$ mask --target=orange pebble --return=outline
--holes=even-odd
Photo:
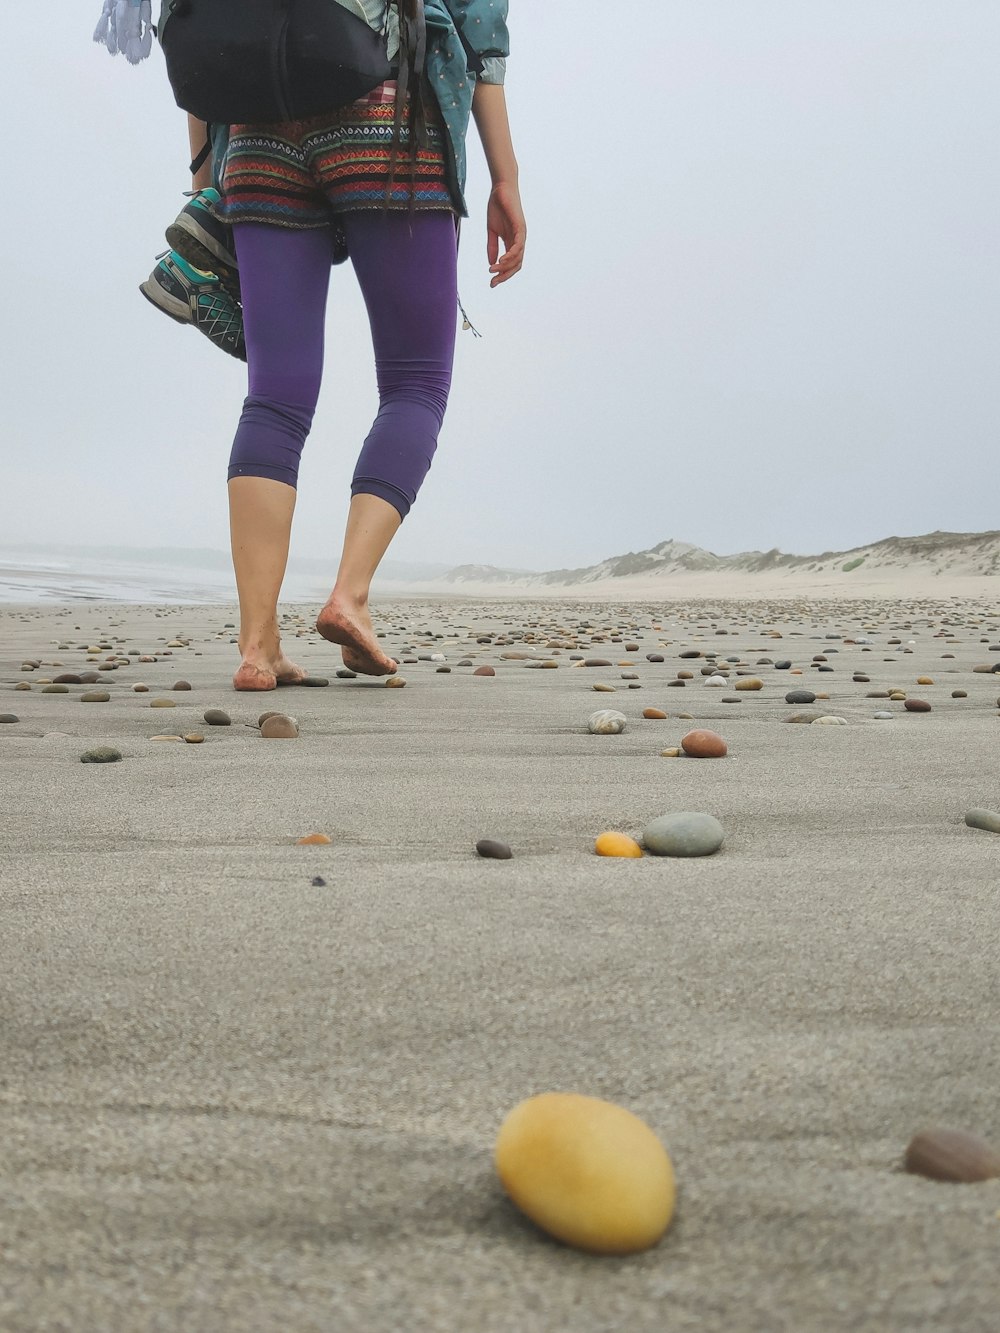
[[[643,857],[642,848],[631,838],[621,833],[611,831],[600,834],[595,842],[595,851],[599,856],[632,858]]]
[[[718,733],[705,729],[695,729],[685,735],[680,742],[684,751],[688,756],[697,758],[710,757],[724,757],[727,753],[727,744]]]
[[[660,709],[653,707],[649,707],[643,710],[642,716],[647,719],[660,720],[665,720],[667,717],[667,713]]]
[[[332,839],[326,835],[321,833],[313,833],[297,840],[297,845],[328,845],[332,843]]]

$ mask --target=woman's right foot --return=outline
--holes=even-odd
[[[305,672],[279,651],[276,657],[253,654],[245,654],[238,669],[233,678],[234,689],[241,691],[268,691],[276,689],[280,685],[299,684],[305,677]]]
[[[378,676],[394,675],[397,669],[397,662],[385,654],[378,643],[366,603],[360,603],[333,593],[315,622],[317,630],[327,641],[340,645],[345,668],[357,673]]]

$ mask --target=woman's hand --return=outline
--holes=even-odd
[[[487,210],[487,250],[490,273],[494,275],[490,283],[491,289],[513,277],[522,267],[527,230],[517,185],[499,181],[492,189]],[[500,242],[505,251],[500,255]]]

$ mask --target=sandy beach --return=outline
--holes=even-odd
[[[287,608],[286,647],[324,686],[235,695],[234,607],[89,604],[0,607],[0,714],[3,807],[0,957],[0,1327],[13,1333],[151,1333],[288,1330],[298,1333],[545,1333],[681,1329],[809,1333],[994,1332],[999,1299],[1000,1181],[952,1186],[903,1173],[902,1152],[917,1129],[946,1123],[1000,1140],[999,835],[965,826],[969,807],[1000,808],[999,599],[940,583],[831,599],[800,586],[726,598],[718,585],[675,601],[380,599],[374,617],[407,685],[336,677],[340,657],[310,630],[316,606]],[[596,1259],[548,1241],[504,1199],[490,1160],[500,1121],[519,1100],[548,1089],[603,1096],[642,1116],[668,1147],[680,1187],[676,1219],[659,1247],[630,1259]],[[712,857],[598,858],[593,838],[611,828],[638,836],[651,817],[681,809],[715,814],[727,836]],[[718,730],[730,748],[724,760],[662,757],[693,726]],[[823,694],[806,711],[844,718],[844,725],[790,724],[789,690]],[[295,715],[299,739],[268,742],[254,725],[265,708]],[[610,706],[628,717],[621,736],[589,735],[589,714]],[[477,858],[478,838],[509,842],[511,861]],[[100,679],[48,693],[43,681],[89,671]],[[117,747],[120,763],[80,763],[92,746]],[[932,706],[919,713],[883,696],[893,687]],[[729,667],[725,687],[705,686],[708,663]],[[151,740],[163,733],[202,734],[202,744]],[[207,725],[209,708],[225,709],[232,726]],[[320,831],[330,846],[295,845]]]

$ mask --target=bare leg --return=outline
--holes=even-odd
[[[394,674],[397,664],[382,651],[374,631],[368,607],[371,580],[401,522],[400,514],[391,504],[377,496],[361,493],[352,497],[341,562],[334,588],[317,621],[317,630],[328,641],[341,645],[344,663],[351,671],[377,676]]]
[[[205,123],[188,114],[188,129],[192,163],[206,145],[207,128]],[[211,153],[192,178],[192,189],[198,190],[210,187],[213,182]]]
[[[237,690],[274,690],[278,683],[297,683],[306,674],[283,654],[277,622],[277,603],[286,567],[296,494],[294,487],[265,478],[246,476],[234,478],[228,483],[232,552],[240,603],[240,627],[239,644],[242,662],[232,681]]]

